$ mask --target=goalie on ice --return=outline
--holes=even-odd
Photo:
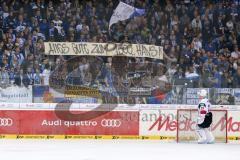
[[[197,121],[196,132],[198,136],[198,142],[199,144],[208,143],[214,143],[214,141],[215,139],[210,130],[210,127],[212,123],[212,114],[213,113],[209,112],[209,107],[210,109],[211,105],[208,99],[207,98],[207,91],[203,89],[198,92],[199,100],[200,100],[198,106],[198,114]]]

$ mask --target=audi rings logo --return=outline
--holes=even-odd
[[[0,118],[0,127],[5,126],[12,126],[13,124],[13,120],[10,118]]]
[[[101,121],[101,125],[104,127],[108,127],[111,128],[109,127],[115,128],[120,127],[122,122],[120,121],[122,120],[116,119],[104,119]]]

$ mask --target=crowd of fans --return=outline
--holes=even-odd
[[[95,0],[88,1],[68,0],[53,1],[41,0],[0,0],[0,84],[2,88],[11,85],[27,86],[30,85],[49,85],[49,76],[59,65],[63,68],[55,74],[63,78],[74,76],[79,78],[68,78],[69,83],[88,85],[97,85],[102,82],[98,79],[104,79],[106,85],[113,85],[114,78],[113,74],[108,74],[115,72],[118,76],[117,84],[126,87],[126,77],[143,77],[141,84],[143,86],[152,85],[147,78],[159,79],[165,82],[174,83],[190,81],[195,82],[193,87],[223,88],[236,87],[240,87],[240,3],[237,1],[223,1],[217,0],[213,1],[189,0],[180,1],[160,0],[124,0],[124,2],[138,8],[146,9],[145,15],[112,25],[109,35],[108,26],[110,18],[119,1],[109,0],[103,0],[99,1]],[[47,41],[82,42],[122,42],[151,44],[163,46],[165,54],[163,60],[158,60],[142,58],[131,58],[83,57],[79,59],[75,65],[78,65],[78,71],[68,74],[69,67],[64,63],[72,57],[64,56],[45,56],[43,43]],[[138,64],[132,67],[142,72],[127,71],[127,65],[132,64]],[[137,81],[128,84],[138,85],[141,83]],[[96,68],[103,69],[96,73]]]

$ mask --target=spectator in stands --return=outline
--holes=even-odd
[[[23,72],[22,68],[21,70],[20,67],[18,67],[17,69],[16,67],[16,72],[14,78],[14,84],[18,86],[22,86]]]
[[[4,85],[8,85],[10,82],[19,85],[40,84],[39,77],[41,77],[43,85],[48,85],[49,77],[52,70],[60,66],[61,70],[58,74],[62,80],[69,70],[63,62],[70,57],[64,56],[45,56],[43,43],[47,41],[113,42],[143,43],[161,45],[164,47],[165,57],[162,63],[167,65],[168,72],[164,72],[159,65],[160,61],[150,59],[150,63],[156,63],[162,75],[152,76],[157,80],[160,76],[165,80],[174,79],[200,79],[199,87],[239,87],[240,47],[240,5],[230,1],[226,2],[218,1],[214,2],[198,1],[193,1],[179,5],[178,1],[156,1],[153,3],[149,1],[126,1],[130,4],[147,10],[147,15],[124,22],[115,24],[111,27],[113,31],[111,35],[107,34],[109,20],[117,4],[114,0],[92,2],[63,0],[58,2],[32,0],[31,3],[22,0],[18,1],[2,1],[0,8],[2,8],[2,13],[0,16],[0,56],[1,74],[0,78]],[[88,67],[90,63],[86,60],[82,59],[79,66],[81,80],[91,79],[93,85],[96,78],[99,67]],[[114,67],[114,71],[109,69],[110,72],[115,72],[120,82],[125,80],[125,64],[121,63],[119,68]],[[104,68],[100,76],[103,80],[111,76]],[[125,62],[119,58],[116,63]],[[96,64],[96,66],[107,66],[104,64]],[[29,74],[28,68],[33,68]],[[56,59],[61,59],[59,63]],[[29,79],[29,76],[35,77]]]
[[[1,68],[0,77],[1,85],[0,83],[1,87],[2,87],[6,88],[9,84],[9,76],[8,72],[4,66]]]
[[[14,84],[15,80],[15,72],[14,67],[11,67],[10,71],[9,72],[9,78],[10,84]]]
[[[32,80],[33,77],[31,73],[31,68],[28,68],[26,73],[23,74],[22,80],[22,84],[26,87],[29,87],[27,86],[32,85],[32,82],[33,78]]]
[[[240,67],[238,67],[237,70],[238,71],[234,74],[233,79],[233,87],[238,88],[240,87]]]
[[[39,69],[36,69],[36,71],[33,76],[33,84],[36,85],[41,85],[41,75]]]
[[[237,46],[236,45],[233,52],[231,52],[231,57],[235,59],[236,59],[240,58],[240,52]]]
[[[50,72],[50,68],[49,64],[46,64],[44,69],[41,75],[42,83],[44,85],[49,85],[49,80],[50,74],[51,70]]]
[[[199,76],[196,72],[196,71],[193,66],[190,66],[185,73],[185,77],[189,79],[193,79],[191,80],[195,79],[198,79],[199,77]]]

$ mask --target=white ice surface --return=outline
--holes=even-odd
[[[165,142],[150,140],[152,141],[142,140],[0,140],[0,160],[240,160],[240,144],[222,144],[200,145],[191,143],[191,144],[184,143],[179,144],[175,143],[163,143]]]

